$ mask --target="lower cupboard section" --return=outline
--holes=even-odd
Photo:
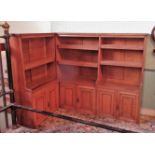
[[[61,108],[84,114],[91,114],[103,117],[109,117],[117,119],[125,120],[130,121],[139,122],[139,91],[134,91],[119,89],[112,89],[100,87],[89,85],[82,85],[74,83],[63,83],[53,82],[55,83],[50,83],[45,86],[40,87],[32,91],[25,91],[25,97],[23,103],[24,105],[33,107],[34,108],[50,112],[53,112]],[[36,127],[46,119],[44,115],[23,111],[20,115],[19,123],[31,127]],[[19,114],[18,117],[19,119]]]
[[[110,117],[118,119],[132,121],[139,122],[139,92],[137,91],[133,92],[126,90],[122,90],[103,88],[98,88],[91,86],[86,86],[82,85],[72,84],[61,83],[60,86],[60,107],[68,110],[72,110],[85,114],[93,114],[104,117]]]
[[[64,84],[60,84],[60,107],[63,108],[70,110],[72,110],[84,113],[86,114],[90,114],[95,113],[96,94],[95,88],[90,86],[86,86],[73,84],[69,84],[63,83]]]
[[[124,91],[120,90],[102,89],[98,89],[97,92],[97,114],[103,116],[108,116],[113,117],[117,119],[133,121],[139,122],[139,113],[140,115],[139,108],[139,93],[137,92],[132,92],[125,90]]]
[[[47,84],[47,85],[39,87],[38,88],[31,91],[25,91],[24,97],[25,95],[25,97],[22,103],[23,103],[23,105],[31,107],[36,109],[45,111],[50,112],[52,112],[58,109],[59,103],[59,87],[58,82],[51,82]],[[18,120],[20,124],[25,125],[31,127],[36,127],[42,123],[42,122],[48,117],[41,114],[33,113],[34,112],[21,111],[23,112],[19,115],[22,116]],[[19,116],[16,117],[19,118]]]

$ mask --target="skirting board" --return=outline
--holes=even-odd
[[[140,114],[141,112],[141,115],[154,116],[155,118],[155,109],[152,109],[142,108]]]

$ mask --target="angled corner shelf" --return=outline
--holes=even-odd
[[[25,65],[25,70],[26,70],[32,69],[43,65],[47,65],[46,64],[54,62],[54,59],[52,58],[44,58],[44,59],[33,62]]]

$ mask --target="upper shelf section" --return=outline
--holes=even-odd
[[[36,61],[32,63],[25,65],[25,70],[27,70],[35,68],[49,63],[54,62],[54,59],[52,57],[50,58],[51,57],[44,59]]]
[[[58,37],[57,41],[58,49],[66,49],[85,50],[94,51],[98,51],[99,47],[99,38],[93,37],[74,37],[71,35],[66,37],[62,36]]]
[[[31,38],[34,36],[30,36],[30,38],[23,38],[21,39],[22,47],[22,55],[24,62],[25,69],[30,69],[36,67],[38,67],[40,65],[47,64],[45,63],[51,62],[55,60],[55,38],[53,37],[48,37],[48,35],[45,35],[45,37],[39,35],[39,37],[37,38]],[[29,36],[24,36],[27,37]]]

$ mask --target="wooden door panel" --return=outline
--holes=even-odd
[[[139,98],[137,93],[123,92],[119,92],[119,96],[118,100],[119,104],[119,117],[125,120],[127,119],[128,120],[133,120],[137,121],[138,120],[139,112],[138,114],[139,108],[138,110],[139,105],[138,107],[139,103]]]
[[[97,114],[105,116],[113,116],[114,114],[114,106],[115,106],[114,102],[116,102],[115,93],[113,90],[105,89],[98,89],[97,94]]]
[[[75,105],[75,85],[69,84],[64,84],[60,85],[60,107],[69,109],[73,109]]]
[[[54,112],[52,111],[57,110],[58,106],[58,104],[59,100],[58,102],[59,97],[58,94],[59,96],[58,89],[58,84],[54,84],[49,87],[48,88],[46,92],[47,94],[47,100],[46,107],[46,111],[50,112]]]
[[[95,88],[91,87],[83,86],[77,86],[77,101],[76,106],[79,111],[86,113],[95,113],[95,107],[96,99],[96,95]]]
[[[35,100],[33,100],[34,104],[34,108],[38,109],[39,110],[44,110],[45,108],[45,104],[46,106],[47,100],[46,91],[43,89],[41,89],[37,91],[34,93],[33,99]],[[35,124],[37,125],[41,123],[46,117],[43,115],[39,114],[35,114]]]

